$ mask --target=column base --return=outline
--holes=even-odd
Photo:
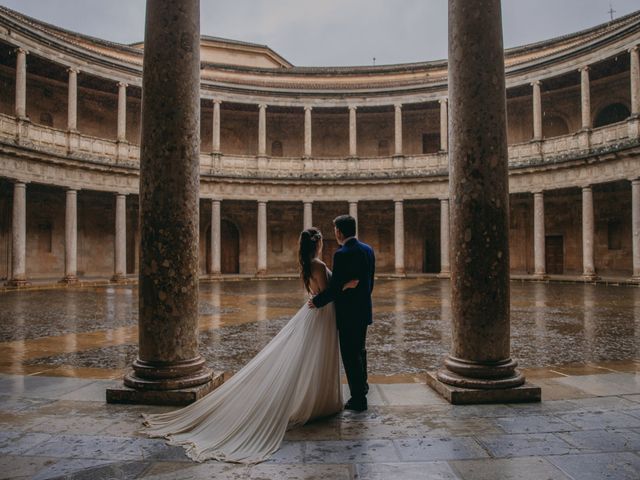
[[[640,283],[640,275],[633,275],[630,280],[633,282]]]
[[[205,383],[194,387],[169,390],[157,390],[132,388],[125,385],[120,387],[110,388],[106,390],[106,403],[123,404],[167,405],[170,406],[182,406],[190,404],[205,396],[219,386],[224,382],[224,373],[213,373],[211,379]]]
[[[406,272],[404,268],[396,268],[395,271],[395,276],[405,277],[406,276]]]
[[[267,275],[267,271],[265,270],[260,270],[256,272],[255,276],[258,277],[263,277]]]
[[[66,276],[62,278],[59,282],[61,284],[67,284],[67,285],[80,283],[79,282],[79,278],[75,275],[66,275]]]
[[[459,405],[468,404],[507,403],[541,402],[541,388],[526,382],[520,386],[511,388],[481,389],[476,389],[454,386],[444,383],[438,379],[438,372],[433,371],[427,373],[426,380],[427,385],[428,385],[450,403]]]
[[[121,283],[125,281],[126,281],[126,276],[122,274],[115,274],[111,277],[110,282],[115,283]]]
[[[441,272],[437,274],[437,278],[445,279],[449,279],[451,278],[451,274],[450,271],[441,271]]]
[[[583,274],[582,277],[584,281],[590,282],[595,281],[599,279],[599,277],[597,274],[593,273],[588,273],[590,274]]]
[[[531,276],[535,280],[546,280],[549,278],[547,274],[545,273],[535,273]]]
[[[18,288],[27,286],[31,284],[30,282],[25,279],[14,278],[9,280],[4,284],[7,285],[5,286]]]

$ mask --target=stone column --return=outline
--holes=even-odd
[[[126,119],[127,99],[127,95],[126,91],[128,84],[119,81],[118,86],[118,98],[117,121],[117,140],[121,142],[126,142]]]
[[[355,219],[356,221],[356,234],[357,236],[358,228],[358,202],[356,201],[349,201],[349,215]]]
[[[589,129],[592,127],[591,120],[591,113],[590,90],[589,69],[588,65],[580,69],[581,79],[581,105],[582,125],[582,129]]]
[[[450,276],[450,250],[449,246],[450,238],[450,229],[449,220],[450,216],[449,211],[449,198],[440,199],[440,233],[441,255],[441,265],[440,276],[445,277],[445,278]]]
[[[630,79],[631,101],[631,116],[640,115],[640,58],[639,47],[637,45],[629,49],[630,57]]]
[[[213,100],[213,117],[212,140],[212,149],[213,153],[220,153],[220,128],[221,124],[220,119],[220,112],[221,100]]]
[[[258,201],[257,242],[257,274],[262,275],[266,273],[267,269],[267,201]]]
[[[259,138],[258,145],[258,156],[266,156],[266,111],[267,105],[263,104],[259,104],[259,117],[258,134]]]
[[[312,156],[312,106],[305,106],[304,109],[304,157],[308,158]]]
[[[541,82],[537,80],[531,83],[533,89],[533,129],[534,131],[533,136],[534,140],[542,140],[543,133],[542,132],[542,116],[541,93]]]
[[[117,282],[126,279],[126,194],[116,194],[115,223],[114,257],[114,274],[111,281]]]
[[[313,202],[309,201],[304,201],[303,204],[304,209],[303,212],[303,229],[310,229],[313,225],[313,221],[312,210]]]
[[[349,106],[349,157],[357,157],[357,123],[356,114],[357,106]]]
[[[448,151],[448,102],[447,98],[439,99],[440,109],[440,150],[444,152]]]
[[[403,200],[394,200],[395,208],[394,225],[395,223],[394,234],[395,267],[396,274],[405,274],[404,251],[404,223]]]
[[[16,48],[16,75],[15,98],[15,114],[19,119],[26,118],[26,56],[28,53],[24,48]]]
[[[586,186],[582,188],[582,234],[583,256],[583,277],[587,280],[594,280],[596,276],[594,260],[594,221],[593,192],[591,186]]]
[[[640,179],[635,179],[631,181],[632,189],[632,235],[633,277],[636,281],[640,281]]]
[[[77,276],[77,190],[69,189],[66,193],[65,224],[65,274],[62,280],[63,283],[74,283],[78,281]]]
[[[67,129],[71,131],[77,131],[77,76],[79,72],[76,68],[68,68],[68,120]]]
[[[213,388],[212,375],[198,351],[199,210],[200,74],[199,0],[181,0],[179,8],[173,0],[155,0],[147,2],[145,26],[141,129],[140,178],[140,220],[141,224],[139,294],[139,353],[132,370],[125,375],[124,382],[129,389],[110,389],[107,393],[107,401],[171,404],[188,404]]]
[[[534,277],[541,279],[546,276],[545,238],[545,226],[544,203],[544,195],[542,191],[533,193],[534,205]]]
[[[395,127],[394,131],[395,135],[395,155],[399,156],[403,155],[402,134],[402,105],[397,103],[394,107],[394,111]]]
[[[524,377],[516,371],[516,362],[510,358],[509,251],[508,235],[509,229],[508,164],[505,81],[500,0],[449,0],[449,96],[451,108],[449,154],[450,161],[449,180],[451,207],[451,247],[454,254],[451,259],[452,348],[443,369],[428,376],[428,383],[452,403],[468,403],[540,400],[540,389],[515,388],[523,385]]]
[[[13,200],[12,223],[12,262],[11,277],[7,284],[10,286],[23,286],[27,284],[26,277],[26,184],[19,182],[14,183]]]
[[[215,199],[211,201],[212,214],[211,219],[211,264],[209,270],[211,274],[216,275],[221,274],[221,201]]]

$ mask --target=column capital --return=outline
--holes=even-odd
[[[351,110],[356,111],[358,107],[354,105],[348,105],[348,108],[351,112]]]
[[[395,204],[402,204],[404,201],[404,199],[400,198],[394,198],[393,201]]]
[[[350,204],[358,204],[359,201],[357,200],[348,200],[346,201]]]
[[[640,45],[635,45],[627,49],[627,52],[630,53],[636,52],[640,49]]]
[[[69,73],[75,73],[76,75],[80,73],[80,70],[76,67],[70,66],[65,70]]]
[[[27,181],[19,180],[15,179],[13,179],[9,181],[15,185],[13,186],[20,186],[24,187],[29,183],[31,182]]]
[[[534,190],[531,192],[534,196],[538,195],[542,195],[544,194],[544,190],[540,189],[536,189],[538,190]]]
[[[587,72],[591,69],[590,68],[588,65],[584,65],[577,70],[582,73],[583,72]]]
[[[530,83],[531,86],[541,86],[542,83],[541,80],[535,80]]]
[[[314,202],[314,200],[303,199],[302,202],[304,204],[313,204]]]
[[[266,205],[269,201],[270,200],[257,200],[257,203],[260,204],[264,204]]]
[[[402,109],[403,104],[401,103],[394,103],[394,107],[397,111],[397,109]]]
[[[304,105],[304,111],[311,111],[313,110],[313,106],[309,105]]]
[[[22,53],[26,55],[28,55],[30,53],[26,48],[22,47],[16,47],[15,50],[16,53]]]
[[[118,81],[120,82],[117,82],[117,86],[120,87],[128,88],[126,87],[128,87],[128,83],[122,81]]]
[[[640,184],[640,177],[636,178],[632,178],[628,180],[632,183],[632,185],[636,185]]]
[[[262,109],[266,110],[267,108],[267,104],[263,103],[259,103],[261,104],[258,104],[258,108],[261,109]]]
[[[441,203],[444,202],[449,202],[449,200],[450,200],[448,196],[446,197],[439,197],[438,199]]]
[[[588,190],[591,191],[593,186],[592,184],[584,184],[580,186],[580,187],[583,192]]]
[[[438,103],[442,105],[443,104],[444,104],[448,103],[448,99],[447,97],[443,97],[443,98],[438,99]]]
[[[212,99],[212,102],[215,106],[215,104],[220,105],[222,102],[222,100],[218,99]]]
[[[127,194],[129,193],[123,192],[116,191],[115,193],[114,191],[114,195],[118,197],[121,196],[125,197],[129,195]]]

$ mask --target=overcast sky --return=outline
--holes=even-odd
[[[387,64],[441,59],[446,57],[447,0],[201,0],[201,34],[266,44],[296,66],[362,65],[380,64]],[[639,0],[502,0],[505,47],[517,46],[573,32],[609,21],[610,2],[617,18],[640,8]],[[61,27],[115,42],[131,43],[143,40],[145,0],[0,0],[1,4],[25,14]]]

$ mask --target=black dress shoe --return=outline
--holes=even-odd
[[[368,407],[366,397],[364,400],[360,400],[358,401],[351,398],[345,405],[344,409],[359,412],[366,411]]]

